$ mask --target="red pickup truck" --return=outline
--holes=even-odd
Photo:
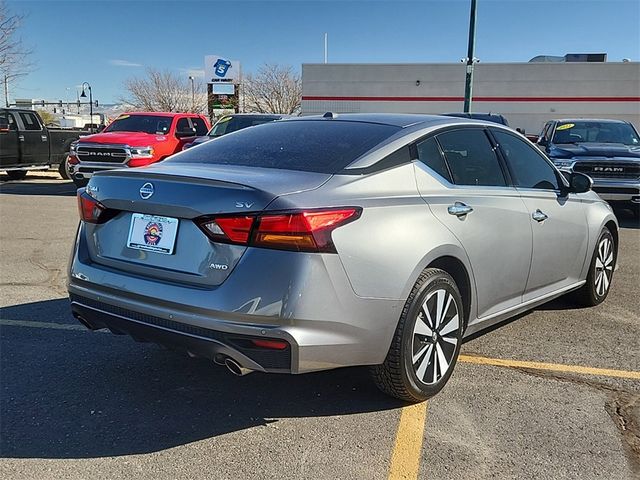
[[[76,143],[72,144],[67,162],[67,169],[70,177],[78,187],[86,186],[90,177],[96,172],[115,168],[138,167],[160,161],[173,154],[181,151],[184,144],[191,142],[198,136],[206,135],[210,127],[208,119],[201,115],[185,113],[133,112],[121,115],[100,133],[82,137]]]

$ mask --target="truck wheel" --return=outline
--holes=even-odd
[[[11,171],[6,171],[6,173],[10,180],[21,180],[25,178],[28,172],[27,170],[9,170]]]
[[[58,169],[58,172],[61,177],[66,180],[70,179],[66,167],[66,158],[60,162]]]

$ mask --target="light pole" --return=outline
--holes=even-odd
[[[193,114],[195,107],[195,98],[194,81],[194,77],[192,76],[190,76],[188,77],[191,82],[191,86],[192,106],[191,111]]]
[[[9,98],[9,80],[17,77],[27,75],[26,73],[17,73],[15,74],[5,74],[3,80],[4,86],[5,104],[8,109],[10,107]]]
[[[92,90],[90,84],[87,82],[83,82],[81,86],[82,90],[80,97],[85,98],[86,98],[85,88],[88,88],[89,92],[90,112],[90,133],[93,133],[93,109]]]
[[[465,95],[464,100],[464,107],[463,111],[467,113],[470,111],[472,96],[473,74],[474,64],[478,59],[474,58],[475,42],[475,34],[476,12],[476,0],[471,0],[471,5],[469,29],[468,49],[466,61]]]

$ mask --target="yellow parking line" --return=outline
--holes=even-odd
[[[522,368],[560,372],[574,373],[586,375],[612,377],[630,379],[640,379],[640,372],[636,371],[631,371],[608,369],[571,365],[548,363],[502,359],[484,357],[472,355],[464,355],[460,354],[458,360],[460,362],[475,364],[495,366],[511,368]]]
[[[406,480],[412,480],[417,478],[419,470],[423,439],[427,410],[427,401],[417,404],[405,407],[402,410],[395,441],[388,478],[391,480],[401,479]]]

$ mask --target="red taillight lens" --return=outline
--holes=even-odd
[[[283,350],[288,347],[288,343],[284,341],[279,340],[265,339],[252,339],[251,342],[254,346],[261,348],[279,350]]]
[[[360,208],[350,207],[346,208],[301,211],[245,216],[224,216],[201,219],[198,223],[201,228],[212,240],[225,243],[233,243],[259,247],[298,251],[317,252],[336,252],[331,236],[333,230],[358,218],[361,212]]]
[[[355,219],[359,214],[360,210],[355,208],[347,208],[345,209],[309,211],[274,215],[266,215],[259,218],[253,240],[253,245],[262,247],[302,251],[336,252],[331,237],[331,232],[336,228]]]
[[[79,213],[81,220],[90,223],[100,223],[100,217],[105,210],[105,207],[87,193],[84,189],[80,189],[77,196]]]
[[[201,224],[208,236],[215,240],[222,241],[228,240],[234,243],[247,244],[255,216],[241,216],[239,217],[220,217],[206,221]]]
[[[67,159],[68,164],[73,165],[75,165],[79,163],[79,161],[77,157],[70,155]]]

